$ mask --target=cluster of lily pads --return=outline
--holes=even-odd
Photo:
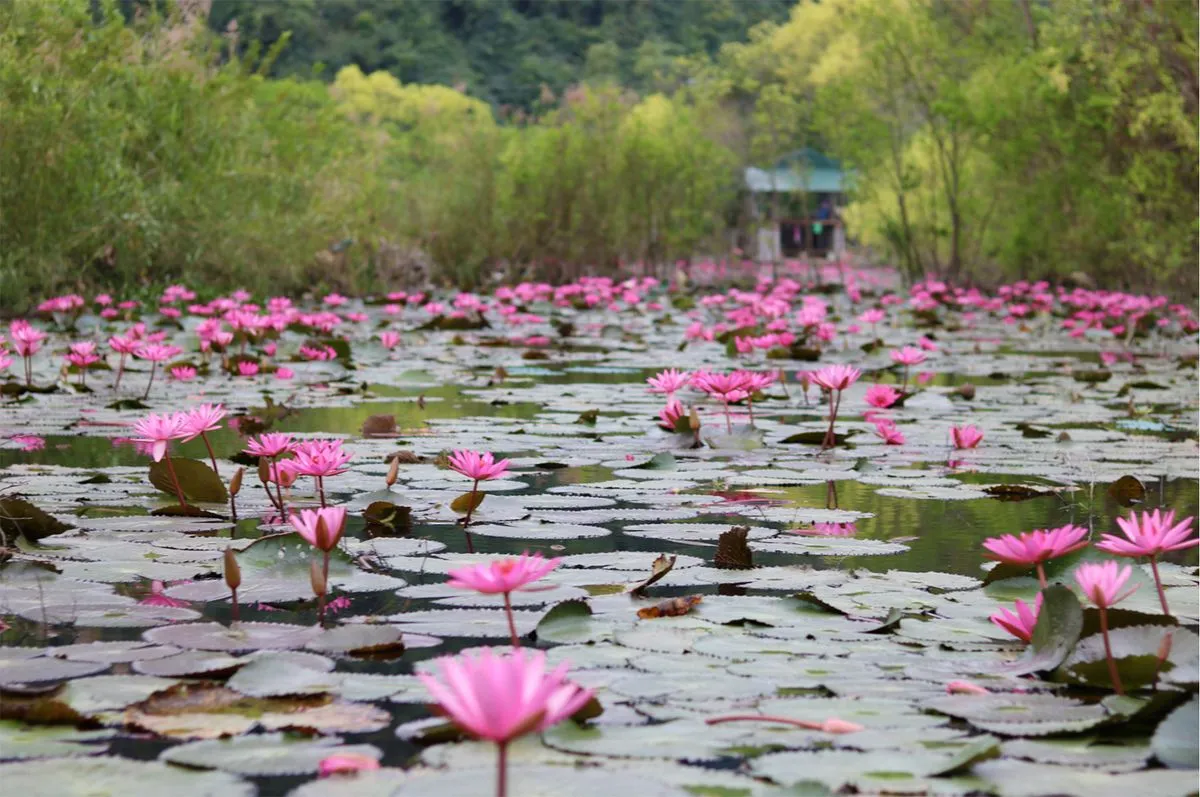
[[[837,792],[1026,795],[1195,794],[1200,644],[1193,514],[1196,506],[1195,316],[1167,299],[1017,282],[989,294],[930,281],[901,292],[869,270],[814,283],[795,275],[717,291],[638,278],[504,286],[487,296],[395,293],[365,300],[329,295],[316,304],[235,294],[202,302],[182,285],[166,290],[154,309],[108,297],[57,297],[10,326],[6,341],[24,368],[1,383],[8,462],[0,481],[0,784],[45,792],[334,795],[393,794],[816,794]],[[1008,526],[961,536],[935,508],[988,505]],[[79,465],[86,443],[108,439],[116,464]],[[921,549],[941,567],[888,565]],[[153,738],[158,760],[117,755]],[[135,376],[141,399],[121,392]]]

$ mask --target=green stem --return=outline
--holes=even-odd
[[[507,742],[501,742],[497,743],[498,751],[496,790],[496,797],[507,797]]]
[[[1157,556],[1152,554],[1149,558],[1162,610],[1164,615],[1171,616],[1167,601],[1166,601],[1164,588],[1162,584],[1157,562]]]
[[[153,382],[157,365],[156,361],[151,361],[151,369],[148,384],[142,399],[144,401],[148,399]]]
[[[511,645],[515,648],[521,647],[515,625],[515,621],[509,592],[503,592],[505,610],[510,632]]]

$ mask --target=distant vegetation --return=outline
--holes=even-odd
[[[1195,291],[1197,271],[1196,13],[1188,3],[1071,0],[956,3],[939,0],[826,0],[785,9],[781,3],[704,0],[673,2],[220,2],[211,13],[201,0],[154,4],[79,0],[13,0],[0,5],[0,302],[8,310],[51,290],[100,286],[128,288],[180,279],[199,285],[290,291],[323,287],[364,292],[431,268],[434,279],[469,288],[497,272],[548,277],[729,253],[729,225],[739,220],[740,169],[810,145],[841,159],[856,177],[847,216],[856,235],[911,276],[927,272],[964,280],[1088,274],[1103,286]]]

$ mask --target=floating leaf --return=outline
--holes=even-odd
[[[1144,485],[1135,477],[1131,475],[1124,475],[1109,485],[1106,492],[1110,498],[1122,506],[1128,507],[1144,501],[1146,492]]]
[[[458,514],[465,515],[477,509],[483,502],[486,497],[486,493],[479,491],[471,491],[457,496],[450,504],[451,510]]]
[[[378,759],[382,755],[378,749],[369,745],[340,745],[334,739],[318,739],[306,741],[291,739],[281,734],[266,734],[244,738],[193,742],[166,749],[159,757],[159,761],[200,769],[213,769],[252,777],[291,776],[316,773],[322,759],[333,754],[356,754]]]
[[[662,579],[672,570],[677,560],[677,556],[669,556],[666,554],[661,554],[654,561],[651,566],[651,574],[647,579],[641,582],[630,589],[630,594],[636,596],[642,596],[646,588]]]
[[[714,566],[723,569],[749,569],[753,567],[751,551],[747,543],[747,537],[750,531],[749,527],[743,526],[734,526],[720,535],[716,552],[714,556]]]
[[[1160,763],[1173,769],[1185,769],[1194,770],[1200,767],[1200,738],[1197,731],[1200,726],[1200,704],[1194,696],[1191,700],[1175,709],[1159,724],[1154,733],[1151,744],[1154,755]]]
[[[21,498],[0,498],[0,530],[8,540],[19,536],[30,542],[35,542],[46,537],[60,534],[74,528],[41,510]]]
[[[0,765],[0,780],[9,794],[54,795],[58,797],[96,797],[112,795],[162,794],[174,797],[252,797],[256,792],[254,785],[228,774],[217,772],[195,772],[157,762],[111,757],[56,759]]]
[[[148,631],[143,635],[146,640],[160,644],[172,644],[185,649],[232,652],[239,651],[295,649],[302,647],[321,633],[319,628],[282,624],[252,622],[248,623],[236,623],[228,627],[215,623],[195,623],[161,627]]]
[[[172,457],[171,462],[181,490],[186,498],[192,501],[215,503],[224,503],[228,501],[228,493],[225,485],[219,476],[205,463],[197,460]],[[149,480],[158,490],[172,496],[176,495],[175,484],[165,458],[150,465]]]

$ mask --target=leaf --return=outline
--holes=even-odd
[[[637,465],[631,467],[637,469],[656,471],[661,470],[675,470],[677,467],[677,458],[670,452],[659,452],[653,456],[647,461]]]
[[[114,410],[143,410],[151,408],[139,399],[121,399],[106,405],[106,408]]]
[[[636,615],[642,619],[652,619],[666,617],[682,616],[689,613],[693,607],[701,602],[703,596],[697,595],[667,598],[652,606],[639,609]]]
[[[363,421],[361,428],[361,434],[364,437],[381,436],[392,436],[396,434],[397,430],[397,424],[395,416],[391,414],[379,414],[370,416]]]
[[[0,498],[0,529],[9,540],[19,535],[29,542],[35,542],[48,536],[56,535],[75,528],[46,513],[27,501],[17,498]]]
[[[1004,671],[1010,674],[1025,674],[1055,670],[1073,650],[1083,628],[1083,611],[1075,593],[1063,585],[1052,585],[1042,591],[1043,603],[1026,655]]]
[[[1124,475],[1107,487],[1107,495],[1121,506],[1128,507],[1144,501],[1146,492],[1144,485],[1135,477],[1131,475]]]
[[[587,642],[595,640],[598,631],[607,628],[594,618],[590,605],[584,599],[573,599],[558,603],[545,613],[539,620],[536,627],[536,635],[539,641],[546,641],[566,644],[579,641]]]
[[[947,761],[927,770],[924,774],[931,776],[945,776],[958,773],[969,769],[977,763],[999,757],[1001,752],[1000,747],[1000,741],[995,737],[988,735],[983,735],[972,739],[967,743]]]
[[[365,508],[362,514],[368,525],[368,532],[373,536],[406,536],[412,532],[412,508],[387,501],[374,501]]]
[[[1092,384],[1100,383],[1108,381],[1112,376],[1111,370],[1103,369],[1094,369],[1092,370],[1073,370],[1072,375],[1073,379],[1078,382]]]
[[[677,560],[677,556],[669,556],[666,554],[661,554],[654,561],[651,566],[651,574],[647,579],[634,586],[630,591],[631,595],[639,597],[643,595],[646,588],[660,580],[668,574],[673,568]]]
[[[593,425],[597,423],[599,409],[590,409],[581,413],[574,422],[578,424]]]
[[[1039,497],[1054,495],[1056,491],[1023,484],[1000,484],[996,485],[989,485],[982,488],[988,495],[1001,501],[1023,501]]]
[[[815,445],[819,446],[824,443],[825,435],[825,431],[808,431],[794,434],[779,441],[783,444],[796,444]],[[835,433],[834,438],[834,446],[842,446],[855,433],[853,430],[846,433]]]
[[[352,753],[379,759],[382,752],[370,745],[339,745],[336,739],[296,740],[281,734],[266,734],[251,737],[193,742],[166,749],[159,757],[160,761],[200,769],[213,769],[253,777],[292,776],[316,773],[322,759],[330,755]]]
[[[720,535],[714,559],[714,566],[721,569],[749,569],[753,567],[751,551],[746,541],[750,530],[747,526],[735,526]]]
[[[453,500],[450,505],[451,510],[458,514],[465,515],[472,512],[482,504],[487,494],[480,491],[472,491],[460,495]]]
[[[1161,626],[1131,626],[1111,630],[1109,636],[1113,655],[1122,684],[1129,691],[1153,684],[1157,673],[1173,669],[1175,664],[1170,655],[1160,668],[1158,651],[1168,633],[1175,638],[1170,652],[1178,657],[1184,647],[1196,645],[1195,636],[1185,629],[1174,629]],[[1113,687],[1102,635],[1095,634],[1080,639],[1071,654],[1054,674],[1055,680],[1108,689]]]
[[[1197,730],[1200,725],[1200,704],[1194,696],[1191,700],[1175,709],[1156,728],[1151,741],[1151,746],[1155,756],[1162,764],[1172,769],[1187,769],[1194,770],[1200,767],[1200,735]]]
[[[171,464],[179,481],[179,486],[186,498],[193,501],[217,503],[224,503],[228,501],[228,495],[225,485],[217,474],[206,464],[197,460],[180,458],[171,458]],[[158,490],[172,496],[176,495],[174,482],[171,477],[166,458],[150,465],[149,480]]]
[[[25,762],[0,766],[0,780],[7,794],[52,795],[59,797],[98,797],[102,796],[152,794],[176,797],[253,797],[257,790],[253,784],[224,773],[191,771],[157,762],[104,756],[104,757],[57,759]]]

